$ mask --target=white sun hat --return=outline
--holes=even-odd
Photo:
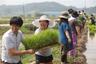
[[[40,18],[33,21],[32,24],[37,27],[40,27],[40,25],[39,21],[44,20],[48,20],[49,22],[48,28],[49,26],[50,28],[55,26],[56,24],[56,22],[51,21],[46,15],[42,15]]]

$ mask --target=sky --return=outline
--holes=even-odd
[[[45,1],[50,2],[56,2],[62,4],[66,6],[74,6],[78,8],[88,7],[86,8],[96,6],[96,0],[0,0],[0,5],[20,5],[30,3],[34,3],[43,2],[47,2]]]

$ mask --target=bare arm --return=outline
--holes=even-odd
[[[16,56],[26,54],[33,54],[34,52],[32,49],[19,51],[14,48],[10,48],[8,51],[9,55],[14,56]]]
[[[65,33],[67,38],[70,38],[69,33],[66,29]]]
[[[68,39],[68,41],[71,41],[71,39],[68,31],[66,30],[65,32],[66,36]]]

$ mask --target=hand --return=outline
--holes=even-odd
[[[25,53],[30,54],[34,54],[36,52],[32,49],[30,49],[25,51],[27,52]]]
[[[68,39],[68,43],[71,43],[71,39],[69,37]]]

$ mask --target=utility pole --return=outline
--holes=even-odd
[[[84,6],[86,12],[86,0],[84,0]]]
[[[25,20],[25,5],[23,1],[23,12],[24,22]]]

